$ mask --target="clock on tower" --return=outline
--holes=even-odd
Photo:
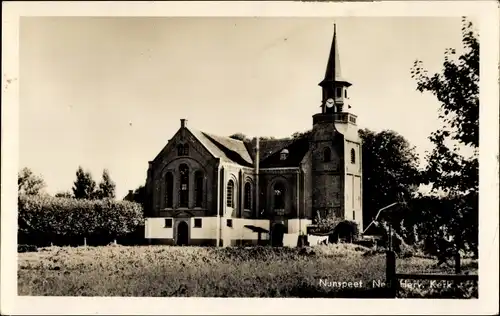
[[[331,113],[335,111],[335,108],[334,110],[335,101],[332,99],[334,98],[328,98],[325,102],[326,109],[325,109],[326,111],[324,112]]]

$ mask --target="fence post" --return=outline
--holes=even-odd
[[[87,240],[85,236],[84,238],[84,245],[86,248],[87,244]]]
[[[386,286],[388,287],[389,293],[391,298],[395,298],[397,294],[397,289],[396,266],[396,256],[394,251],[390,250],[386,252]]]

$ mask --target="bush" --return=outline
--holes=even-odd
[[[29,252],[37,252],[38,250],[37,246],[34,245],[20,244],[18,246],[18,253]]]
[[[330,242],[335,242],[340,239],[349,242],[353,242],[359,239],[359,230],[358,225],[356,222],[348,220],[343,220],[337,224],[330,239],[331,239]]]
[[[47,243],[65,240],[69,242],[76,239],[83,241],[83,238],[114,239],[131,233],[143,224],[142,207],[137,203],[125,201],[116,201],[108,199],[102,200],[89,200],[66,198],[55,198],[47,195],[43,196],[33,196],[21,195],[18,199],[18,216],[19,234],[28,239],[34,239],[38,242]]]

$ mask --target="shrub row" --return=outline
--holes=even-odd
[[[57,198],[46,195],[37,196],[21,195],[18,199],[18,219],[19,235],[32,239],[37,239],[37,243],[44,242],[54,242],[58,239],[73,240],[78,238],[81,242],[84,238],[102,238],[113,239],[132,234],[144,224],[143,213],[141,205],[137,203],[126,201],[116,201],[108,199],[102,200],[88,200],[68,198]]]

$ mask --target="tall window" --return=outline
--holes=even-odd
[[[331,151],[329,147],[326,147],[323,152],[323,161],[326,162],[330,162],[331,158]]]
[[[283,183],[279,182],[274,185],[274,209],[283,209],[285,208],[284,191],[284,187]]]
[[[183,155],[187,156],[188,154],[189,156],[189,148],[188,144],[184,144],[183,147]]]
[[[182,164],[179,168],[180,178],[179,199],[179,206],[182,207],[188,207],[189,189],[189,168],[186,164]]]
[[[170,172],[169,171],[166,175],[166,207],[168,208],[172,208],[173,206],[173,174]]]
[[[195,176],[195,207],[202,207],[203,197],[203,181],[204,177],[202,172],[200,171],[196,171]]]
[[[234,206],[234,184],[233,180],[229,180],[227,184],[227,192],[226,203],[227,207],[231,207],[232,209]]]
[[[351,149],[350,153],[351,163],[354,164],[356,160],[355,154],[355,150],[353,149]]]
[[[251,210],[252,208],[252,191],[251,184],[248,182],[246,182],[244,188],[244,195],[245,193],[244,200],[244,209]]]

